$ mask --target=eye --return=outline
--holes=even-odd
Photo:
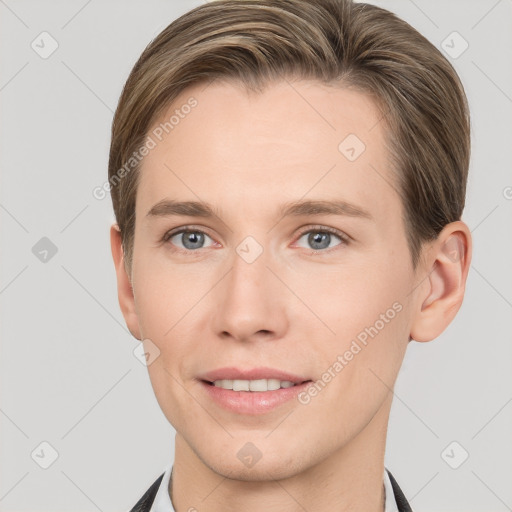
[[[168,232],[162,237],[162,242],[171,245],[173,250],[180,252],[199,252],[196,250],[214,246],[215,243],[212,238],[203,231],[189,226],[177,230]],[[330,250],[340,245],[347,245],[349,242],[349,237],[341,232],[332,228],[319,226],[314,228],[310,227],[307,231],[303,231],[296,243],[300,245],[299,243],[303,238],[310,249],[313,249],[310,254],[316,254],[320,252],[330,252]],[[205,245],[206,239],[210,240],[210,245]],[[332,245],[338,238],[339,243]]]
[[[204,248],[205,238],[213,241],[207,234],[200,230],[188,228],[190,229],[182,229],[178,231],[170,232],[165,234],[162,240],[163,242],[170,243],[175,246],[180,250],[185,251],[194,251],[198,249]]]
[[[303,232],[297,242],[304,238],[306,239],[306,243],[309,244],[309,248],[313,248],[312,254],[319,252],[331,252],[324,249],[332,249],[331,243],[337,239],[341,242],[334,245],[334,247],[341,245],[347,245],[349,240],[347,236],[338,231],[331,228],[323,227],[319,227],[317,228],[308,230]]]

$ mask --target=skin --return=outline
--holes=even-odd
[[[167,119],[193,95],[199,104],[144,159],[137,196],[132,275],[125,269],[118,226],[111,226],[111,247],[117,275],[119,304],[130,332],[139,340],[150,340],[161,352],[148,367],[151,383],[162,412],[177,431],[171,495],[176,512],[195,508],[201,511],[267,511],[296,512],[305,510],[382,511],[385,442],[393,388],[410,339],[423,342],[436,338],[450,323],[462,304],[471,256],[471,234],[462,220],[447,225],[434,242],[424,245],[421,263],[414,272],[402,218],[402,207],[387,160],[382,117],[370,97],[350,89],[322,85],[313,81],[275,82],[259,94],[249,94],[238,86],[217,80],[207,87],[199,83],[182,92],[161,120]],[[200,373],[226,366],[245,368],[269,366],[318,380],[363,330],[372,325],[397,301],[402,308],[306,406],[294,400],[260,416],[239,415],[221,408],[209,400],[197,379]],[[344,200],[370,212],[372,219],[340,215],[310,215],[282,218],[278,210],[283,203],[300,199]],[[151,207],[164,198],[207,202],[219,209],[218,218],[146,216]],[[165,232],[190,225],[206,234],[203,246],[186,250],[182,234],[161,242]],[[340,142],[351,132],[365,142],[366,150],[352,163],[337,149]],[[255,262],[247,263],[235,249],[249,235],[264,249]],[[236,454],[249,441],[263,454],[251,469],[242,464]],[[320,236],[326,226],[350,237],[347,245],[334,235],[319,248],[308,241],[308,234]]]

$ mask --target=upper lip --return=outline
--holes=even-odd
[[[307,377],[303,377],[287,372],[281,370],[268,367],[261,367],[246,369],[241,369],[234,367],[225,367],[209,371],[199,376],[199,379],[211,382],[218,380],[248,380],[271,379],[276,379],[280,381],[290,381],[295,384],[299,384],[309,380],[311,380]]]

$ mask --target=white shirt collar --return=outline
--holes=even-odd
[[[172,463],[171,463],[164,467],[164,474],[153,503],[151,508],[149,512],[175,512],[168,491],[169,484],[172,468]]]
[[[164,474],[153,503],[150,512],[175,512],[168,491],[169,484],[172,468],[172,463],[163,468]],[[385,492],[385,512],[398,512],[398,509],[393,490],[389,477],[386,470],[384,470],[384,479],[383,477]]]
[[[393,489],[388,473],[385,468],[384,473],[384,477],[385,499],[385,512],[398,512],[398,508],[395,497]]]

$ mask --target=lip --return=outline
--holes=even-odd
[[[268,367],[260,367],[242,370],[235,367],[225,367],[210,371],[199,376],[197,378],[203,381],[213,382],[217,380],[247,380],[270,379],[277,379],[281,381],[290,381],[295,384],[300,384],[311,379],[308,377],[300,376],[287,372],[281,370]]]
[[[201,379],[200,386],[214,403],[227,410],[235,413],[254,416],[264,414],[273,410],[297,397],[297,395],[314,382],[307,381],[288,388],[281,388],[276,390],[261,392],[239,391],[228,390],[215,386],[207,381]]]
[[[280,370],[267,367],[262,367],[243,370],[233,367],[226,367],[210,371],[198,377],[201,387],[213,402],[226,410],[240,414],[256,416],[267,413],[292,400],[301,392],[313,382],[311,379]],[[290,381],[294,383],[292,387],[262,392],[238,391],[228,390],[212,385],[215,380],[243,380],[276,379],[283,381]]]

